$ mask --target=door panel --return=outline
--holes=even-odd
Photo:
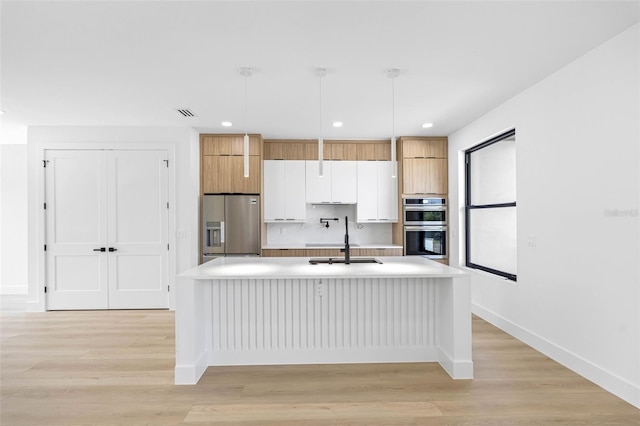
[[[47,211],[46,217],[47,265],[46,271],[47,297],[48,309],[106,309],[108,305],[107,259],[106,252],[95,251],[106,244],[106,192],[104,184],[106,180],[106,158],[98,151],[68,150],[70,151],[47,151],[46,186]]]
[[[80,309],[168,308],[167,278],[168,274],[168,171],[166,165],[166,151],[157,151],[47,150],[46,191],[47,264],[46,268],[47,308],[51,310]]]
[[[168,308],[167,272],[168,248],[168,176],[166,164],[166,151],[109,151],[108,156],[109,173],[108,188],[109,223],[108,230],[108,248],[117,250],[109,253],[109,309],[146,308]]]

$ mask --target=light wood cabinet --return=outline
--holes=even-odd
[[[402,148],[402,158],[447,158],[447,138],[440,137],[436,138],[406,138],[401,138]]]
[[[403,194],[447,194],[447,160],[435,158],[403,158]]]
[[[382,256],[402,256],[403,248],[356,248],[351,250],[351,256],[369,256],[373,257]]]
[[[205,194],[226,193],[242,193],[257,194],[261,192],[261,135],[249,135],[249,178],[244,177],[244,135],[201,135],[201,193]]]
[[[206,194],[219,193],[247,193],[256,194],[260,193],[260,156],[250,156],[249,161],[249,178],[244,177],[244,160],[243,156],[212,156],[202,156],[202,192]]]
[[[400,139],[399,151],[402,155],[401,164],[399,168],[402,180],[402,193],[406,195],[436,194],[445,196],[448,190],[447,137],[404,137]]]
[[[375,142],[358,143],[356,147],[356,160],[361,161],[390,161],[391,157],[390,146],[390,142],[379,141],[381,142]]]
[[[307,156],[307,146],[310,142],[298,141],[278,141],[275,140],[271,141],[265,141],[264,148],[264,160],[305,160]]]
[[[201,135],[201,155],[230,156],[241,156],[244,152],[244,135]],[[261,139],[259,135],[249,135],[249,154],[251,155],[260,156],[260,143]]]
[[[306,249],[262,249],[262,257],[306,257]]]
[[[341,249],[324,249],[321,248],[317,249],[262,249],[262,257],[344,257],[344,253],[339,250]],[[379,256],[402,256],[403,248],[351,248],[350,253],[351,256],[370,256],[374,257]]]

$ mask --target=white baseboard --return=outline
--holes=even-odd
[[[632,383],[608,371],[577,355],[516,324],[494,312],[472,302],[472,312],[476,315],[557,362],[634,406],[640,409],[640,386]]]

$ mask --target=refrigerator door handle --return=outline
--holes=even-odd
[[[225,243],[225,223],[226,222],[222,221],[220,223],[220,241],[221,243]]]

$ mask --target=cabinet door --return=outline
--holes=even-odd
[[[252,194],[256,194],[260,193],[260,156],[249,156],[249,177],[244,177],[244,156],[230,156],[226,162],[227,166],[226,171],[222,171],[222,173],[228,175],[228,185],[221,192]]]
[[[331,202],[336,203],[355,204],[357,201],[357,169],[355,161],[333,161],[331,167]]]
[[[208,194],[227,192],[230,192],[231,182],[231,176],[228,172],[230,159],[232,157],[226,156],[212,156],[208,155],[202,157],[202,189],[203,193]]]
[[[446,194],[448,189],[447,166],[447,159],[424,159],[428,172],[428,180],[427,193],[438,194]]]
[[[291,161],[282,161],[284,164],[284,171],[283,175],[284,185],[284,219],[291,221],[302,221],[306,220],[306,187],[305,183],[306,167],[305,161],[299,160],[293,160]]]
[[[357,164],[357,204],[356,208],[357,218],[357,222],[370,222],[377,221],[378,217],[378,162],[374,161],[359,161]]]
[[[331,194],[332,161],[323,161],[323,177],[319,177],[319,172],[318,161],[305,161],[306,171],[306,177],[305,182],[306,188],[305,195],[307,203],[330,203],[332,199]]]
[[[285,180],[284,161],[278,160],[266,160],[263,162],[264,172],[264,222],[270,222],[284,219],[285,193],[284,184]]]
[[[434,138],[426,140],[426,149],[425,156],[428,158],[447,158],[447,142],[446,138]]]
[[[408,194],[447,194],[447,159],[430,159],[403,159],[403,193]]]
[[[388,161],[378,161],[377,164],[377,186],[378,190],[377,207],[378,218],[380,221],[397,222],[398,220],[398,197],[397,195],[398,181],[397,177],[392,177],[394,162]]]

